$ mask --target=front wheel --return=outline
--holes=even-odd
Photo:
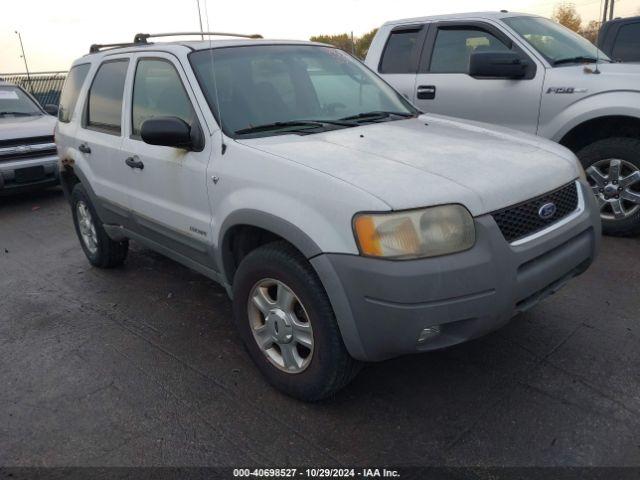
[[[640,140],[632,138],[621,137],[604,139],[593,143],[580,150],[577,155],[581,161],[594,194],[600,207],[603,230],[605,234],[617,236],[628,236],[640,234]]]
[[[233,290],[234,317],[237,327],[253,361],[271,384],[288,395],[307,401],[317,401],[332,395],[347,384],[357,373],[359,365],[348,353],[344,344],[328,297],[317,275],[307,260],[296,250],[285,242],[275,242],[255,249],[243,259],[234,277]]]

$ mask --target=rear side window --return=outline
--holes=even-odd
[[[385,47],[379,68],[379,73],[416,73],[417,70],[419,42],[421,29],[419,28],[392,31]]]
[[[626,62],[633,62],[640,61],[640,22],[624,25],[620,28],[616,38],[612,54],[615,59],[619,59]]]
[[[475,52],[491,51],[504,52],[511,50],[504,43],[493,35],[485,31],[477,29],[451,29],[453,28],[446,29],[440,28],[437,34],[433,50],[430,68],[430,73],[468,73],[470,55]]]
[[[86,122],[87,127],[113,134],[120,134],[121,130],[121,120],[123,95],[127,68],[129,63],[128,59],[104,62],[99,68],[95,76],[89,93]]]
[[[79,94],[90,67],[90,64],[82,64],[72,67],[65,81],[63,89],[60,97],[58,117],[59,121],[66,123],[70,122],[72,113],[74,111]]]
[[[192,127],[196,117],[190,101],[177,71],[170,62],[160,59],[143,59],[138,62],[136,70],[133,93],[132,112],[132,133],[133,137],[139,137],[142,123],[148,119],[158,116],[166,116],[179,117]]]

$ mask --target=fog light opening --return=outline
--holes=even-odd
[[[417,345],[423,345],[428,341],[440,335],[441,333],[441,327],[438,325],[429,327],[422,330],[419,335],[417,341]]]

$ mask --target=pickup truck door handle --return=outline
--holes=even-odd
[[[90,154],[91,152],[91,148],[87,145],[83,143],[84,144],[80,144],[78,148],[79,151],[86,154]]]
[[[139,160],[137,156],[132,156],[134,157],[129,157],[125,159],[125,163],[130,167],[133,169],[140,169],[140,170],[144,169],[144,165],[142,161]]]
[[[434,99],[436,94],[436,86],[430,85],[422,85],[417,87],[417,98],[423,100]]]

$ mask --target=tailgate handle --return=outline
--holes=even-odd
[[[430,85],[424,86],[426,85],[422,85],[417,88],[417,95],[418,99],[426,100],[430,99],[434,99],[436,94],[436,86]]]

